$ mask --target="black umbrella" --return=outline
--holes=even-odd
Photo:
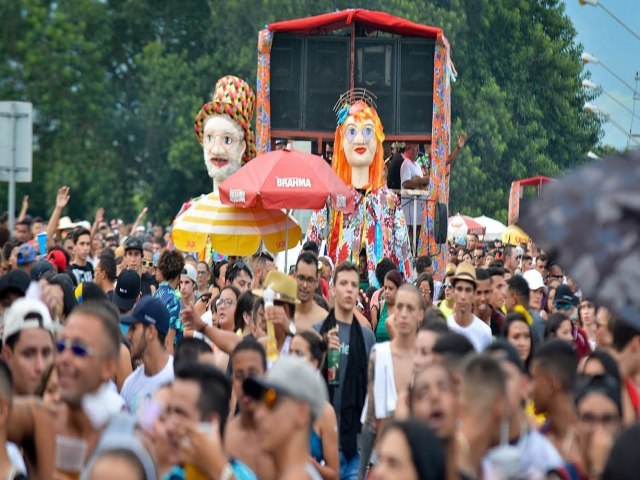
[[[583,292],[596,303],[606,306],[618,317],[640,328],[640,152],[636,151],[621,155],[608,157],[580,168],[543,188],[540,196],[526,205],[519,223],[545,250],[561,264],[580,285]]]

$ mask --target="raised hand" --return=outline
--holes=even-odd
[[[70,189],[68,186],[62,186],[64,187],[60,187],[57,193],[56,202],[56,208],[58,208],[62,209],[67,206],[67,205],[69,201],[70,197],[69,193]]]

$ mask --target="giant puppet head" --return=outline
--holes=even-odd
[[[373,96],[364,90],[356,89],[342,95],[335,107],[338,125],[335,131],[333,165],[335,171],[345,183],[359,189],[371,188],[375,190],[381,187],[384,182],[383,178],[384,156],[382,144],[385,138],[382,125],[376,110]]]
[[[237,77],[229,75],[219,79],[215,87],[212,101],[205,104],[196,116],[194,128],[199,142],[203,148],[204,160],[209,176],[214,179],[217,183],[223,181],[240,168],[243,162],[247,162],[255,156],[255,138],[251,128],[251,122],[255,105],[255,95],[248,83]]]

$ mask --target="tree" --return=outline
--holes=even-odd
[[[239,75],[255,87],[257,32],[269,23],[357,6],[388,11],[416,22],[442,26],[450,42],[459,77],[452,90],[453,139],[463,130],[469,134],[467,145],[452,167],[451,209],[506,217],[508,188],[513,179],[538,174],[555,175],[584,161],[586,152],[597,144],[602,132],[598,118],[583,114],[581,106],[588,98],[580,86],[583,75],[574,30],[559,0],[515,0],[506,3],[489,0],[434,0],[428,4],[406,0],[368,0],[357,2],[314,0],[303,2],[276,0],[192,0],[159,2],[148,0],[77,0],[71,3],[40,0],[0,0],[0,98],[33,101],[35,113],[34,183],[19,186],[18,193],[31,195],[31,212],[48,216],[57,188],[65,183],[73,188],[68,213],[75,218],[91,218],[96,208],[104,205],[108,216],[132,219],[144,204],[150,207],[149,219],[167,224],[187,198],[211,191],[193,129],[194,115],[211,96],[215,80],[226,74]]]

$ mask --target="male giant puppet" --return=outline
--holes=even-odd
[[[237,77],[228,75],[219,79],[216,84],[212,100],[204,105],[195,118],[195,131],[199,142],[203,148],[205,166],[214,184],[214,192],[218,192],[218,185],[241,167],[242,163],[251,160],[255,155],[255,138],[251,128],[251,121],[255,105],[255,95],[250,86],[243,80]]]
[[[383,150],[384,132],[372,98],[364,91],[355,91],[342,95],[336,107],[338,124],[335,133],[333,167],[342,180],[354,190],[355,211],[350,214],[332,211],[329,205],[314,214],[309,225],[306,239],[318,242],[326,238],[329,255],[334,262],[350,261],[359,264],[360,252],[366,252],[369,285],[378,285],[375,275],[375,266],[384,257],[389,257],[397,264],[406,277],[410,276],[409,246],[407,225],[398,197],[387,189],[382,176],[384,165]]]
[[[277,228],[268,230],[254,221],[254,216],[259,213],[270,222],[269,226],[289,225],[289,239],[296,239],[300,237],[299,225],[281,211],[258,211],[262,206],[248,209],[222,204],[218,195],[219,185],[255,156],[255,138],[250,126],[255,104],[255,94],[245,81],[234,76],[224,76],[216,83],[212,100],[202,107],[195,118],[195,130],[198,141],[203,146],[204,162],[209,175],[213,180],[213,192],[196,199],[193,204],[175,219],[172,230],[172,235],[175,246],[184,251],[205,253],[208,240],[217,253],[229,255],[249,255],[258,250],[261,241],[274,252],[281,247],[280,232]],[[233,219],[237,224],[229,225],[228,218]]]

